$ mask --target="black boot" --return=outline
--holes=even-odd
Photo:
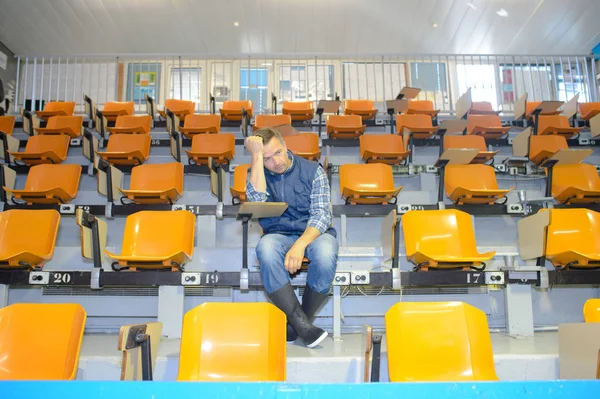
[[[302,307],[310,323],[312,323],[316,314],[321,307],[328,298],[328,294],[321,294],[314,291],[307,285],[304,291],[302,303]],[[287,327],[287,331],[286,338],[287,342],[292,342],[296,340],[298,335],[288,321]]]
[[[307,347],[311,348],[317,345],[327,337],[328,333],[312,324],[303,310],[295,294],[291,284],[288,283],[280,289],[268,295],[271,301],[281,310],[286,314],[289,323],[293,329],[303,340]]]

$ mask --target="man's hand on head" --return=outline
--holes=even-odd
[[[245,144],[248,151],[254,156],[263,156],[264,152],[264,146],[262,137],[256,136],[251,136],[246,139],[246,144]]]

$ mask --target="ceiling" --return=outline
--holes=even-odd
[[[600,42],[600,0],[301,0],[0,0],[0,40],[17,55],[142,54],[195,54],[236,56],[242,54],[339,54],[355,56],[373,54],[587,54]]]

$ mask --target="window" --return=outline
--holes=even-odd
[[[310,101],[327,100],[334,100],[334,94],[333,65],[315,65],[307,64],[305,65],[282,65],[279,69],[279,89],[278,102],[289,101],[300,101],[307,100],[307,94]]]
[[[240,100],[253,100],[254,113],[262,113],[266,111],[267,105],[268,77],[268,68],[240,68]]]
[[[169,98],[194,101],[197,105],[200,101],[201,77],[201,68],[197,67],[198,68],[171,68],[170,91]]]
[[[215,97],[216,109],[219,109],[222,105],[224,101],[230,100],[231,76],[231,63],[227,62],[214,62],[212,65],[212,90],[211,94]]]
[[[155,63],[130,63],[128,66],[128,84],[126,96],[127,101],[133,101],[137,104],[145,104],[145,95],[147,94],[157,100],[160,96],[160,78],[161,64]]]
[[[449,102],[447,89],[446,70],[446,65],[443,63],[427,62],[412,62],[411,67],[410,86],[422,89],[417,99],[425,100],[429,100],[433,102],[434,108],[441,109],[446,109]]]
[[[278,102],[300,100],[306,100],[306,66],[281,66],[279,69],[279,91]]]
[[[375,107],[384,110],[385,101],[394,99],[399,92],[406,84],[406,63],[368,63],[346,62],[343,65],[343,97],[346,99],[369,99],[375,101]]]
[[[457,64],[457,72],[459,91],[458,95],[461,95],[471,88],[471,97],[472,101],[486,101],[492,104],[493,109],[498,109],[496,85],[495,66],[491,64],[481,64],[477,65],[467,64]],[[512,84],[510,87],[512,93]]]

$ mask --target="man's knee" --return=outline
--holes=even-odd
[[[262,266],[268,267],[273,265],[273,263],[281,263],[285,256],[284,246],[282,244],[275,235],[268,234],[260,238],[256,247],[256,252],[259,263]]]
[[[335,269],[337,262],[339,247],[337,239],[329,234],[323,234],[309,245],[306,255],[310,263],[311,262],[318,262],[322,267]]]

